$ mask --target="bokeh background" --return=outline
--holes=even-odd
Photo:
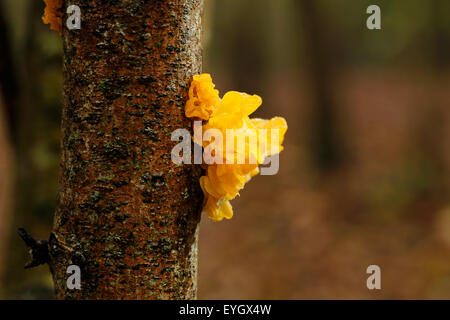
[[[216,224],[203,217],[200,236],[199,297],[203,299],[450,299],[450,0],[205,0],[204,35],[204,71],[211,73],[221,94],[231,90],[259,94],[265,102],[255,115],[267,118],[278,115],[286,118],[289,126],[277,176],[256,176],[233,202],[235,218]],[[23,270],[28,253],[16,234],[17,226],[24,226],[38,238],[47,238],[51,228],[57,193],[62,75],[61,70],[62,43],[59,35],[41,23],[44,2],[35,0],[0,0],[0,299],[33,299],[52,298],[52,281],[46,266]],[[366,287],[366,267],[372,264],[380,265],[382,273],[382,290],[369,291]],[[372,4],[380,5],[382,12],[382,30],[368,30],[366,8]]]

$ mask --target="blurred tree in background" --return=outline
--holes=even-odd
[[[45,236],[50,230],[56,201],[59,158],[59,136],[62,74],[61,69],[61,41],[57,34],[49,31],[47,26],[43,25],[41,18],[45,3],[38,1],[2,1],[2,10],[9,26],[11,43],[10,48],[13,59],[10,72],[6,77],[17,78],[17,101],[15,113],[15,123],[10,123],[10,135],[13,139],[15,178],[15,183],[9,246],[10,250],[6,251],[7,266],[4,286],[9,294],[6,297],[27,298],[52,296],[51,279],[46,269],[41,268],[24,273],[23,266],[27,253],[16,233],[16,226],[26,225],[40,236]]]

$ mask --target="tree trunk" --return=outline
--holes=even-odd
[[[178,128],[190,128],[190,121],[183,115],[191,75],[201,72],[201,51],[200,44],[202,0],[107,1],[101,0],[87,2],[77,0],[70,3],[80,6],[82,17],[81,30],[69,30],[64,26],[63,36],[64,54],[64,85],[60,187],[53,231],[49,241],[49,264],[53,275],[57,297],[64,299],[191,299],[196,298],[198,228],[202,203],[202,195],[198,181],[202,173],[198,166],[190,165],[177,166],[171,162],[171,150],[176,142],[171,142],[171,132]],[[81,267],[81,290],[69,290],[66,284],[68,266],[73,264]],[[70,2],[65,0],[64,11]]]
[[[6,22],[4,10],[3,6],[0,6],[1,13],[0,14],[0,89],[2,93],[3,101],[7,123],[8,123],[9,135],[14,142],[15,142],[17,126],[18,96],[19,95],[18,91],[19,89],[17,75],[15,71],[10,38],[10,29]]]
[[[3,95],[0,93],[0,175],[0,297],[4,296],[6,266],[7,262],[7,251],[9,246],[10,228],[10,216],[12,203],[11,199],[12,197],[13,173],[13,162],[12,160],[13,156],[12,147],[8,138],[9,136],[7,129],[6,121],[3,108]]]
[[[9,236],[11,185],[11,180],[12,163],[10,158],[12,152],[9,139],[15,131],[16,117],[15,111],[17,94],[17,90],[15,78],[12,65],[12,53],[10,47],[9,31],[4,16],[4,8],[0,5],[0,49],[0,80],[0,174],[0,287],[4,287],[5,252],[8,248]],[[4,292],[0,288],[0,295]]]
[[[335,71],[335,57],[338,53],[338,45],[330,38],[330,34],[327,31],[326,21],[322,18],[319,3],[309,0],[302,0],[298,3],[301,16],[303,20],[304,35],[308,39],[307,56],[310,87],[311,94],[314,101],[315,108],[312,114],[312,130],[311,145],[314,161],[317,165],[319,171],[325,173],[334,170],[340,165],[341,157],[339,150],[342,146],[338,145],[338,134],[336,126],[336,109],[333,90],[333,75]]]

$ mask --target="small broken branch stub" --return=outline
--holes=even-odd
[[[48,240],[37,240],[32,237],[22,226],[18,230],[19,235],[28,247],[30,248],[29,253],[31,258],[30,261],[26,263],[25,268],[26,269],[38,266],[38,265],[45,264],[49,262],[49,255]]]

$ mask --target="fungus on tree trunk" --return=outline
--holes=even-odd
[[[200,44],[202,0],[165,0],[148,2],[134,1],[107,4],[100,0],[79,7],[83,13],[83,30],[63,32],[64,54],[64,100],[62,126],[62,152],[59,195],[53,230],[48,241],[36,241],[22,228],[18,232],[29,247],[32,259],[26,267],[48,263],[52,273],[58,298],[97,299],[188,299],[196,297],[198,227],[201,208],[215,221],[232,218],[233,212],[230,202],[253,176],[259,173],[259,165],[265,163],[266,158],[280,153],[287,126],[285,118],[275,117],[270,120],[249,117],[262,103],[260,96],[232,91],[220,98],[209,74],[199,75],[201,62]],[[206,143],[194,135],[194,142],[205,149],[205,176],[197,163],[172,161],[175,151],[172,135],[177,129],[191,127],[188,118],[204,123],[205,135],[215,132]],[[62,0],[45,0],[47,7],[43,19],[53,30],[62,31],[62,17],[66,4],[61,9],[57,4]],[[82,290],[72,290],[66,285],[67,269],[76,264],[83,273]],[[240,147],[235,150],[235,137]],[[192,142],[188,139],[188,151]]]
[[[170,132],[178,128],[190,128],[190,121],[184,115],[184,107],[187,100],[190,77],[201,72],[201,51],[200,44],[202,0],[120,1],[74,1],[69,3],[80,7],[82,15],[82,30],[69,30],[62,27],[62,20],[48,20],[57,31],[60,25],[63,30],[64,63],[63,68],[64,82],[60,177],[60,187],[52,234],[48,242],[37,242],[29,238],[25,231],[20,231],[35,252],[39,251],[40,260],[28,264],[48,263],[53,276],[57,298],[66,299],[191,299],[196,297],[198,227],[203,197],[198,181],[203,171],[196,165],[175,165],[171,160],[172,143]],[[68,265],[77,264],[81,270],[81,290],[69,290],[66,285]],[[58,12],[65,12],[69,1],[45,0],[49,7],[61,1],[62,5]],[[43,246],[48,248],[48,256],[42,253]],[[58,15],[46,12],[50,18]]]

